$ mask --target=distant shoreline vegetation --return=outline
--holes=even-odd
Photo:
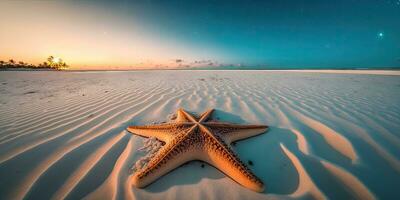
[[[32,64],[21,61],[18,61],[18,62],[13,59],[7,60],[9,61],[4,61],[0,60],[0,71],[15,71],[22,70],[20,71],[27,70],[57,70],[59,71],[68,69],[69,67],[62,59],[57,57],[51,56],[49,56],[46,61],[37,65]]]

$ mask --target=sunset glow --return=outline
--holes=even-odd
[[[310,3],[287,1],[279,3],[266,1],[250,4],[244,4],[239,2],[221,1],[202,3],[179,1],[117,1],[95,0],[73,1],[0,1],[0,45],[0,60],[14,59],[34,64],[41,63],[50,55],[61,58],[74,69],[159,69],[205,67],[217,68],[229,66],[242,69],[293,69],[392,68],[400,67],[400,20],[400,7],[396,1],[341,1],[331,5],[327,0]],[[358,13],[353,12],[356,6]]]
[[[122,69],[158,67],[160,68],[177,67],[176,59],[191,61],[200,60],[216,60],[224,57],[214,49],[201,50],[201,46],[193,47],[189,44],[180,42],[173,38],[167,38],[162,35],[146,30],[139,20],[131,20],[127,21],[121,16],[111,15],[105,10],[87,5],[76,6],[61,2],[37,1],[1,1],[0,6],[0,18],[10,20],[0,20],[0,27],[7,27],[8,31],[0,31],[0,59],[5,60],[12,58],[32,63],[41,63],[50,55],[56,55],[71,65],[71,69]]]
[[[53,62],[55,63],[59,63],[60,62],[60,58],[59,57],[55,57],[54,59],[53,57]]]

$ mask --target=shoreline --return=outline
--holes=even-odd
[[[282,70],[255,69],[142,69],[120,70],[65,70],[43,69],[13,69],[9,70],[0,70],[0,72],[34,72],[38,71],[40,72],[45,71],[68,72],[89,72],[87,73],[96,72],[130,72],[153,71],[247,71],[252,72],[256,71],[265,72],[287,72],[308,73],[315,73],[348,74],[381,75],[385,75],[400,76],[400,69],[387,70],[365,69],[324,69],[318,70],[304,69]]]
[[[17,69],[11,68],[8,68],[4,69],[0,69],[0,71],[60,71],[62,70],[58,70],[49,68],[38,69],[26,68],[15,68]]]

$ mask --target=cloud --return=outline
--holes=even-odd
[[[196,64],[205,64],[210,63],[213,61],[211,60],[197,60],[193,62]]]

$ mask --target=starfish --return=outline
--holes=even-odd
[[[146,166],[134,173],[132,179],[132,184],[138,188],[142,188],[150,184],[165,174],[185,163],[194,160],[201,160],[215,167],[238,183],[254,191],[260,192],[264,191],[264,185],[262,181],[252,173],[252,172],[239,158],[231,148],[230,143],[267,132],[268,126],[264,125],[243,125],[221,122],[210,119],[214,109],[210,109],[198,117],[193,115],[182,109],[178,109],[176,118],[173,122],[154,125],[136,126],[128,126],[128,131],[137,135],[147,137],[154,137],[166,144],[150,159]]]

